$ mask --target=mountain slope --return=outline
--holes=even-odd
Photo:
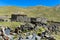
[[[60,7],[59,6],[53,7],[47,7],[41,6],[29,7],[25,8],[19,7],[10,6],[8,7],[0,7],[0,15],[10,15],[14,13],[26,14],[27,15],[30,17],[45,17],[49,19],[49,20],[60,21]]]

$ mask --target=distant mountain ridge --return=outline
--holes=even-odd
[[[30,17],[45,17],[49,19],[49,20],[60,21],[60,6],[51,7],[41,6],[37,6],[24,8],[20,7],[10,6],[7,7],[7,6],[3,7],[0,7],[0,15],[9,15],[10,16],[12,14],[17,13],[21,14],[25,14]]]

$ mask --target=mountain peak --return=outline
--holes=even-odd
[[[60,4],[59,4],[55,6],[58,8],[60,8]]]

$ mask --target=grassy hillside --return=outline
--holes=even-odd
[[[14,13],[18,13],[17,12],[21,14],[25,14],[29,16],[30,17],[45,17],[49,19],[49,20],[60,21],[60,7],[56,6],[57,7],[49,7],[41,6],[29,7],[25,8],[19,7],[10,6],[6,7],[7,6],[3,7],[0,7],[0,15],[9,15],[9,16]]]
[[[14,28],[19,26],[25,23],[17,22],[0,22],[0,26],[2,26],[6,27],[6,26],[14,29]]]
[[[41,6],[29,7],[25,8],[12,6],[7,6],[9,7],[6,6],[4,7],[0,7],[0,15],[7,15],[11,16],[11,14],[17,13],[21,14],[25,14],[29,17],[45,17],[49,19],[49,20],[58,21],[60,22],[60,7],[59,6],[53,7],[49,7]],[[15,22],[0,22],[0,25],[7,26],[13,28],[14,28],[22,24],[23,24],[25,23]],[[60,40],[60,35],[54,35],[56,38],[56,40]]]

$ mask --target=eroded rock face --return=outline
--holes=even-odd
[[[58,24],[54,24],[50,23],[52,24],[48,25],[48,27],[47,27],[51,34],[52,33],[54,32],[56,35],[59,30],[59,26],[56,25]]]
[[[49,40],[57,40],[53,37],[45,37]]]
[[[23,31],[26,30],[33,30],[33,29],[32,25],[28,24],[24,24],[26,25],[21,25],[20,29]]]

